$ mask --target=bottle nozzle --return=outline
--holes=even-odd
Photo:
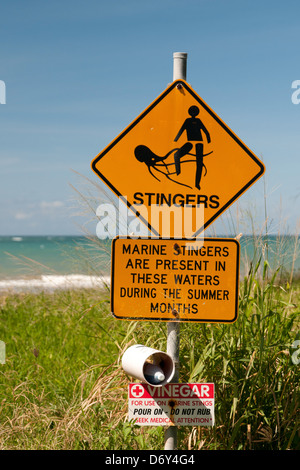
[[[165,376],[162,369],[158,366],[150,363],[146,363],[144,367],[144,375],[146,380],[150,383],[154,384],[158,384],[164,381],[165,380]]]

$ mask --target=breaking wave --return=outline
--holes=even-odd
[[[110,277],[82,275],[80,274],[70,274],[68,275],[42,275],[39,277],[22,279],[24,278],[16,279],[10,279],[0,280],[0,292],[28,292],[51,291],[62,289],[77,289],[84,288],[88,289],[93,288],[103,288],[110,285]]]

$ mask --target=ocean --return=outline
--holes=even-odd
[[[81,236],[0,236],[0,292],[9,290],[15,292],[49,290],[64,288],[98,288],[110,284],[111,240],[102,240]],[[261,256],[263,266],[264,260],[268,260],[271,271],[280,267],[280,273],[285,273],[289,279],[291,271],[298,277],[300,273],[299,246],[299,238],[295,236],[272,236],[264,237],[242,236],[240,240],[241,251],[240,262],[240,277],[246,275],[251,265],[255,265]]]
[[[0,236],[0,293],[7,290],[17,292],[31,290],[29,291],[52,290],[62,288],[82,288],[101,287],[110,282],[110,250],[111,240],[105,241],[77,236]]]

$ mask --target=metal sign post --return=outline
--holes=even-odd
[[[167,354],[169,354],[173,360],[175,364],[175,371],[172,382],[177,384],[179,381],[179,357],[180,335],[180,322],[175,319],[174,317],[174,321],[169,321],[167,324]],[[175,52],[173,55],[173,81],[180,79],[186,80],[187,60],[187,53]],[[177,426],[171,426],[166,428],[164,437],[165,441],[164,450],[173,450],[177,448]]]

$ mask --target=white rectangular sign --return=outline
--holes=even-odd
[[[190,383],[176,384],[170,383],[160,387],[155,387],[147,384],[135,383],[129,384],[129,410],[128,415],[129,421],[134,421],[137,425],[144,426],[214,426],[214,383]]]

